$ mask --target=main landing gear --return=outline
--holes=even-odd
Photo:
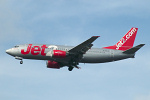
[[[71,71],[73,70],[73,68],[81,69],[81,67],[75,66],[69,66],[68,70]]]
[[[77,61],[73,60],[71,60],[70,63],[69,67],[68,65],[68,70],[71,71],[74,69],[72,68],[82,69],[76,65],[80,65],[79,64]]]
[[[72,71],[74,67],[70,66],[69,66],[68,70],[71,71]]]

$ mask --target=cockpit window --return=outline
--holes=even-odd
[[[20,46],[15,46],[13,47],[18,48]]]

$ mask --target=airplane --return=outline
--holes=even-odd
[[[31,44],[17,45],[14,47],[10,49],[6,50],[6,53],[14,57],[15,57],[15,59],[21,60],[19,64],[23,64],[23,59],[45,60],[47,61],[46,64],[48,69],[49,68],[59,69],[66,66],[67,66],[69,71],[72,71],[74,67],[80,69],[80,67],[78,67],[79,63],[100,63],[111,62],[125,59],[129,58],[133,58],[135,57],[135,53],[142,47],[146,44],[141,44],[134,47],[133,46],[138,29],[134,27],[130,29],[115,45],[101,48],[92,48],[93,44],[92,43],[100,36],[93,36],[82,43],[74,47],[72,46],[55,45],[39,44]]]

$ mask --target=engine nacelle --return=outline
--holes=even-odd
[[[50,61],[47,61],[46,65],[47,63],[47,68],[48,68],[60,69],[60,64],[58,62],[52,61],[48,60]]]
[[[53,58],[65,58],[67,55],[66,51],[58,50],[53,50],[52,55]]]

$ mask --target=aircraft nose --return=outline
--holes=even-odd
[[[13,50],[10,49],[6,50],[7,55],[8,54],[11,54],[11,51]]]

